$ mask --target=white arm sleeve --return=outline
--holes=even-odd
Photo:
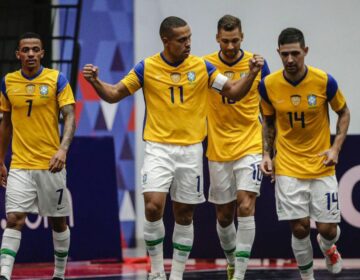
[[[216,77],[212,85],[210,86],[214,89],[219,92],[222,90],[224,86],[228,79],[227,77],[222,74],[219,73]]]

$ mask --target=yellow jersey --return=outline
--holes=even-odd
[[[256,78],[248,94],[242,99],[236,102],[223,96],[214,94],[209,95],[208,132],[208,139],[207,156],[210,161],[231,161],[236,160],[250,154],[262,154],[262,128],[260,118],[260,97],[258,91],[258,86],[261,79],[268,75],[270,71],[266,62],[264,66]],[[220,56],[220,52],[215,52],[211,54],[204,56],[204,59],[214,65],[219,71],[230,79],[237,80],[249,73],[249,60],[253,57],[252,53],[240,49],[241,53],[239,59],[231,64],[226,63]]]
[[[260,84],[259,88],[262,99],[261,104],[264,115],[275,115],[276,136],[275,143],[275,175],[284,175],[304,179],[312,179],[336,174],[335,173],[335,166],[326,167],[323,163],[324,158],[317,155],[331,147],[328,107],[328,102],[331,106],[332,110],[337,111],[341,110],[344,106],[346,102],[344,97],[335,80],[332,76],[321,70],[307,65],[305,76],[296,83],[286,80],[282,69],[266,77]]]
[[[7,112],[11,112],[11,120],[13,129],[12,148],[12,155],[11,168],[28,169],[48,169],[50,160],[57,151],[60,145],[59,128],[59,108],[66,105],[75,103],[72,90],[67,80],[63,74],[56,70],[41,67],[41,68],[35,76],[30,78],[25,76],[21,70],[16,71],[8,74],[3,78],[1,86],[1,105],[0,110]]]
[[[183,61],[176,64],[172,64],[168,62],[161,52],[153,56],[149,57],[137,64],[121,82],[125,85],[132,94],[142,87],[144,96],[146,109],[144,122],[143,135],[144,140],[169,144],[184,145],[189,145],[201,142],[205,137],[207,133],[206,121],[208,98],[209,93],[208,89],[216,77],[219,73],[214,66],[199,57],[191,55]]]

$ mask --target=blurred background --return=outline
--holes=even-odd
[[[143,153],[142,128],[145,108],[141,91],[117,104],[109,104],[101,100],[81,75],[81,69],[86,62],[100,66],[100,79],[110,83],[116,83],[139,61],[162,50],[162,45],[158,32],[161,21],[166,17],[172,15],[183,17],[192,28],[192,53],[201,56],[219,49],[215,39],[217,22],[222,15],[231,14],[240,18],[245,36],[241,48],[261,54],[267,59],[271,72],[281,68],[281,62],[276,51],[278,34],[286,27],[297,27],[303,31],[310,50],[305,63],[324,69],[334,77],[345,94],[352,116],[348,137],[343,148],[337,172],[340,188],[340,204],[342,208],[342,237],[338,243],[344,258],[360,258],[360,242],[357,242],[360,232],[360,109],[360,96],[357,82],[360,73],[357,64],[360,60],[360,0],[339,1],[335,0],[298,1],[288,0],[196,0],[52,0],[0,0],[0,77],[19,68],[15,55],[17,37],[24,32],[31,31],[41,34],[44,39],[46,54],[42,65],[58,69],[68,77],[76,96],[76,137],[69,153],[67,166],[69,190],[72,196],[74,212],[69,221],[72,232],[72,241],[70,256],[72,260],[110,259],[121,260],[133,249],[137,249],[135,255],[145,255],[142,238],[143,204],[139,184]],[[254,258],[290,258],[292,254],[290,244],[290,232],[286,223],[279,223],[275,214],[274,187],[265,178],[256,211],[257,234],[253,250]],[[52,261],[52,245],[47,220],[37,216],[29,216],[17,260],[23,262]],[[195,241],[191,258],[224,258],[217,241],[215,214],[212,205],[205,203],[198,207],[195,218]],[[171,257],[171,236],[173,223],[171,209],[167,207],[165,218],[167,233],[165,245],[165,257]],[[0,190],[1,230],[5,228],[4,190]],[[335,133],[336,115],[330,112],[332,133]],[[315,248],[315,255],[320,258],[320,252]]]

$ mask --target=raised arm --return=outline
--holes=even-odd
[[[237,101],[242,99],[248,93],[251,88],[254,81],[264,64],[264,60],[262,56],[258,55],[254,55],[252,59],[249,60],[249,66],[250,70],[248,75],[238,80],[232,81],[234,80],[228,80],[224,85],[220,93],[224,96],[230,99]]]
[[[109,84],[102,81],[98,78],[99,68],[91,64],[86,64],[83,69],[83,75],[86,80],[91,84],[99,96],[101,98],[109,103],[115,103],[130,95],[130,93],[126,86],[120,81],[116,84]]]
[[[61,171],[65,165],[67,153],[71,143],[72,142],[76,127],[75,116],[75,108],[74,104],[69,104],[64,106],[60,108],[64,121],[64,127],[62,140],[59,148],[55,155],[51,159],[49,165],[49,171],[55,173]]]
[[[324,162],[324,165],[329,166],[334,165],[338,163],[338,157],[341,149],[346,137],[350,121],[350,112],[346,104],[345,104],[342,109],[336,112],[338,116],[338,118],[336,128],[336,133],[335,138],[332,145],[330,149],[320,154],[320,156],[325,156]]]
[[[2,186],[6,186],[7,180],[7,170],[4,162],[5,160],[6,153],[8,149],[10,143],[12,131],[11,114],[11,112],[3,112],[3,118],[0,124],[0,183]]]

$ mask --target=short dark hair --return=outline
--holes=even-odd
[[[285,28],[280,34],[278,38],[278,47],[280,47],[280,45],[295,43],[300,43],[301,48],[302,47],[305,47],[305,41],[303,33],[299,29],[295,28]]]
[[[219,19],[217,27],[218,32],[222,29],[224,29],[226,31],[232,31],[237,28],[241,31],[242,31],[241,23],[240,19],[234,16],[230,15],[225,15]]]
[[[43,49],[44,44],[42,39],[40,35],[37,33],[31,32],[27,32],[25,33],[24,33],[18,37],[17,48],[18,49],[19,49],[20,43],[21,40],[26,39],[34,39],[32,38],[39,39],[41,41],[41,45]]]
[[[183,27],[187,25],[187,22],[184,20],[178,17],[174,16],[169,16],[163,20],[160,26],[160,31],[159,29],[160,36],[161,38],[166,37],[170,38],[172,34],[172,29],[180,27]]]

